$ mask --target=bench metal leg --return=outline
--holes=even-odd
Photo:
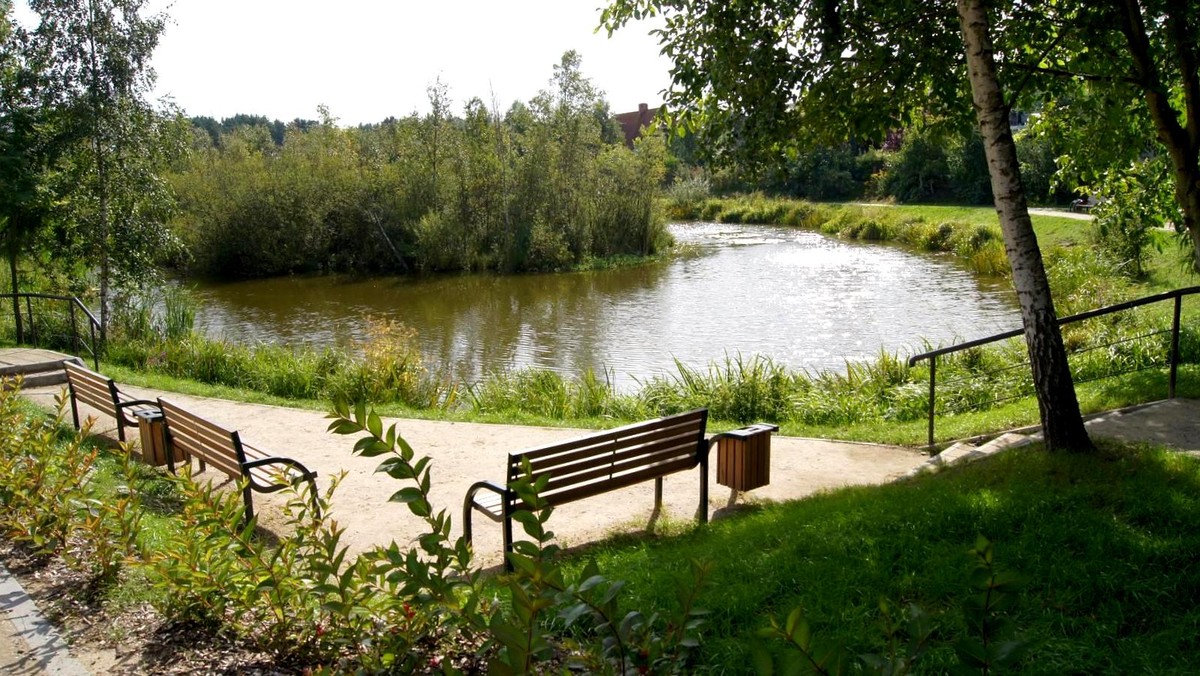
[[[656,513],[661,512],[663,499],[663,486],[664,480],[661,476],[655,478],[655,499],[654,508]]]
[[[79,419],[77,400],[73,390],[70,393],[73,423],[76,430],[81,430]]]
[[[244,522],[247,526],[254,517],[254,512],[252,498],[252,490],[248,481],[242,490],[245,509]]]
[[[463,531],[464,537],[468,545],[473,548],[473,537],[472,500],[469,493],[463,507]]]
[[[504,509],[503,527],[504,561],[504,568],[505,572],[513,572],[514,568],[509,560],[508,555],[513,552],[513,534],[512,517],[507,504],[505,504]]]
[[[702,452],[700,460],[700,502],[698,512],[698,519],[701,524],[707,524],[709,519],[708,508],[708,479],[709,475],[708,466],[708,452]]]

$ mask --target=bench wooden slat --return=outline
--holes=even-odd
[[[527,454],[520,454],[529,459],[532,471],[536,474],[554,470],[559,467],[567,466],[576,461],[587,461],[606,451],[606,448],[615,448],[666,441],[695,446],[697,437],[703,434],[702,430],[694,421],[688,424],[662,429],[644,431],[624,437],[606,440],[601,443],[589,445],[570,452],[553,454],[542,451],[540,456],[532,457]]]
[[[171,441],[189,457],[195,457],[203,460],[231,478],[236,479],[243,474],[232,433],[165,400],[160,399],[160,404],[167,419]]]
[[[63,363],[64,371],[67,378],[71,401],[73,420],[76,429],[80,429],[78,403],[82,402],[115,419],[117,423],[118,440],[125,442],[125,427],[136,426],[137,422],[132,416],[132,412],[145,408],[156,408],[150,403],[127,406],[120,405],[140,401],[119,391],[113,380],[76,363],[68,361]]]
[[[470,541],[472,512],[477,511],[504,523],[504,541],[506,553],[512,550],[512,513],[527,508],[511,487],[525,476],[522,464],[527,462],[534,477],[548,477],[540,495],[548,504],[556,506],[655,479],[660,490],[661,480],[665,475],[700,467],[700,520],[707,522],[707,442],[705,438],[707,410],[699,410],[629,425],[510,454],[506,464],[507,481],[504,487],[489,481],[478,482],[470,488],[464,501],[464,533]],[[656,491],[656,507],[661,499],[661,490]]]
[[[252,492],[275,492],[301,480],[309,482],[314,514],[319,514],[319,498],[315,483],[316,474],[293,459],[270,455],[264,451],[243,444],[238,433],[187,411],[167,400],[160,398],[158,402],[164,417],[169,445],[185,452],[187,457],[200,459],[233,479],[246,478],[243,493],[247,520],[253,518]],[[262,461],[271,462],[250,467],[246,465]]]
[[[616,462],[604,462],[580,468],[573,468],[569,471],[557,470],[549,473],[549,479],[544,490],[548,492],[574,485],[588,482],[594,479],[621,474],[640,467],[656,467],[680,460],[695,467],[696,461],[695,455],[696,451],[694,444],[692,448],[682,449],[675,447],[651,454],[644,454],[638,451],[625,452]]]
[[[565,474],[640,456],[647,456],[676,451],[686,454],[695,454],[699,435],[694,431],[686,437],[674,437],[635,444],[609,444],[596,448],[592,454],[582,457],[572,457],[566,462],[552,464],[542,463],[536,465],[530,464],[533,475],[547,474],[556,475]],[[519,460],[511,464],[516,471],[512,478],[519,478],[522,464]]]
[[[705,418],[694,412],[681,414],[633,424],[565,441],[559,444],[551,444],[522,451],[518,455],[529,457],[531,462],[556,455],[600,445],[609,442],[620,441],[642,434],[648,434],[660,431],[689,429],[694,431],[697,427],[703,429]]]
[[[556,506],[591,497],[614,490],[631,486],[669,474],[693,468],[695,464],[683,460],[643,469],[639,471],[618,475],[597,485],[583,484],[572,489],[559,492],[549,492],[541,494],[548,504]]]

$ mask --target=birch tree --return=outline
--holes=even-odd
[[[30,6],[40,19],[33,36],[33,49],[46,64],[57,95],[57,104],[68,114],[72,132],[79,142],[60,175],[66,180],[57,186],[65,205],[64,216],[74,222],[81,242],[79,253],[95,265],[99,281],[101,340],[106,338],[114,283],[128,282],[153,272],[155,258],[174,244],[165,224],[173,203],[160,173],[171,149],[169,139],[182,139],[171,119],[153,107],[146,99],[155,79],[149,60],[166,23],[165,15],[147,15],[144,0],[30,0]]]
[[[931,114],[950,119],[969,120],[972,110],[985,140],[996,205],[1017,292],[1047,448],[1086,450],[1092,448],[1083,424],[1040,253],[1029,216],[1008,119],[1016,95],[1003,90],[994,55],[988,6],[981,0],[930,0],[868,0],[851,4],[816,0],[754,0],[729,4],[718,0],[615,0],[603,11],[601,23],[611,31],[631,21],[661,14],[662,28],[655,30],[666,54],[674,61],[672,87],[664,94],[676,124],[714,129],[730,151],[753,163],[775,163],[799,139],[818,141],[880,139],[890,130],[905,127],[915,116]]]

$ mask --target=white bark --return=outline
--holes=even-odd
[[[957,0],[958,10],[963,37],[976,116],[984,142],[995,202],[1020,308],[1046,443],[1049,450],[1073,449],[1084,450],[1092,448],[1083,424],[1044,266],[1030,217],[1005,102],[996,73],[987,11],[983,0]]]

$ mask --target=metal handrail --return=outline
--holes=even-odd
[[[1180,323],[1183,297],[1200,293],[1200,285],[1162,293],[1057,319],[1059,327],[1069,324],[1168,300],[1174,300],[1171,344],[1169,358],[1168,399],[1175,399],[1179,353]],[[928,445],[931,450],[935,445],[936,368],[938,357],[1024,335],[1024,329],[1017,329],[947,347],[936,349],[910,357],[907,364],[911,368],[924,359],[930,362]]]
[[[30,328],[34,328],[32,299],[67,302],[70,314],[72,351],[79,355],[81,346],[86,349],[93,362],[94,367],[99,371],[98,358],[98,348],[97,335],[100,329],[100,323],[90,309],[78,297],[52,294],[26,292],[16,293],[9,292],[0,295],[16,305],[18,314],[20,310],[20,299],[24,299],[26,314]],[[90,342],[84,341],[80,339],[77,317],[77,310],[82,312],[88,322],[90,334]],[[16,328],[17,333],[16,340],[18,344],[23,343],[25,338],[21,324],[18,320]]]

